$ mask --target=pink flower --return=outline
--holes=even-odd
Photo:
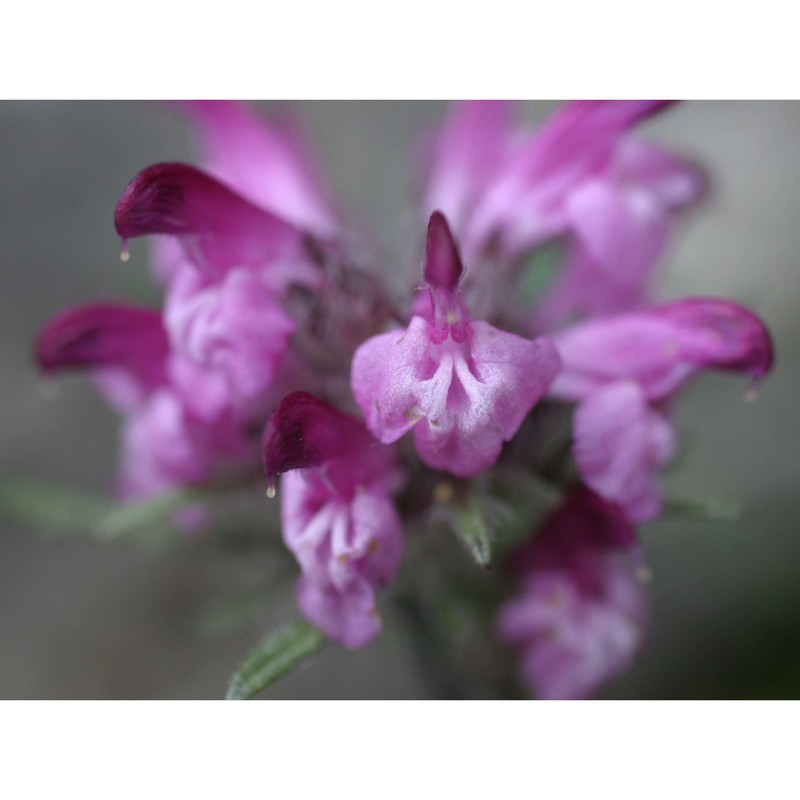
[[[661,101],[573,101],[565,105],[534,135],[513,131],[510,104],[489,102],[456,104],[436,141],[425,207],[430,211],[440,208],[454,224],[470,263],[487,257],[505,266],[547,240],[568,237],[569,262],[534,318],[538,329],[553,330],[571,317],[626,310],[642,302],[651,270],[664,249],[672,220],[678,210],[698,200],[705,182],[699,170],[662,149],[630,136],[631,128],[669,104]]]
[[[464,269],[444,215],[433,213],[429,225],[424,273],[431,300],[430,318],[414,316],[405,331],[394,331],[368,339],[355,353],[351,375],[353,393],[371,432],[384,443],[392,443],[412,429],[420,458],[431,467],[467,477],[488,469],[498,458],[503,442],[513,437],[527,414],[546,390],[558,370],[559,360],[551,343],[545,339],[530,341],[497,329],[482,321],[471,321],[455,289]]]
[[[170,287],[164,312],[166,325],[176,352],[205,370],[221,375],[227,389],[227,401],[238,407],[263,403],[287,351],[296,325],[279,303],[280,296],[268,282],[268,276],[246,269],[234,269],[219,280],[211,280],[191,266],[184,266],[175,276]]]
[[[183,164],[163,164],[146,169],[131,182],[117,206],[116,221],[118,231],[123,238],[154,233],[173,234],[182,245],[182,252],[161,247],[162,271],[167,280],[165,320],[174,352],[205,370],[222,376],[228,389],[227,403],[233,408],[252,408],[260,400],[262,415],[270,409],[265,400],[286,354],[296,325],[280,304],[292,285],[317,286],[322,280],[312,236],[265,210],[253,205],[205,173]]]
[[[398,487],[399,472],[391,450],[376,443],[359,422],[306,392],[294,392],[286,397],[270,417],[264,439],[264,465],[270,480],[287,471],[281,483],[283,538],[299,562],[303,574],[297,585],[298,604],[306,617],[334,641],[353,649],[369,643],[381,630],[381,621],[375,602],[375,590],[388,584],[399,568],[402,552],[401,523],[389,495]]]
[[[562,505],[546,520],[538,534],[518,557],[514,567],[522,577],[522,594],[503,608],[498,621],[499,634],[503,641],[523,650],[522,675],[531,692],[541,699],[581,699],[591,696],[605,683],[628,667],[640,646],[647,619],[647,604],[644,592],[634,573],[633,564],[637,553],[634,530],[617,508],[581,486],[572,491]]]
[[[493,237],[500,237],[502,250],[507,253],[518,252],[574,228],[582,240],[587,232],[591,241],[605,235],[606,242],[612,238],[602,224],[598,227],[597,205],[593,204],[599,187],[607,193],[600,201],[612,201],[612,211],[618,212],[616,189],[622,176],[614,174],[619,145],[634,125],[662,109],[666,104],[661,101],[573,101],[566,104],[533,136],[518,144],[478,203],[470,225],[469,242],[476,240],[487,242]],[[620,218],[614,213],[608,220],[613,226]],[[626,230],[623,224],[616,227],[617,233]]]
[[[147,496],[182,486],[209,482],[218,472],[257,464],[258,448],[251,432],[253,420],[229,412],[219,394],[225,390],[214,376],[200,372],[190,363],[170,354],[167,335],[159,314],[150,309],[107,303],[78,308],[57,315],[45,327],[36,340],[36,354],[40,367],[47,372],[71,368],[89,370],[105,396],[125,417],[121,466],[121,494],[128,499]],[[175,376],[185,376],[183,384]]]
[[[713,299],[692,299],[583,323],[561,333],[554,339],[564,367],[548,391],[553,397],[578,403],[575,418],[573,454],[583,479],[595,492],[623,507],[633,521],[642,522],[659,516],[662,500],[656,473],[674,452],[674,433],[664,414],[664,405],[694,375],[705,368],[743,372],[758,381],[772,368],[772,347],[766,326],[750,311],[734,303]]]
[[[644,303],[652,270],[667,245],[670,228],[678,212],[697,201],[705,191],[705,180],[699,169],[650,143],[628,136],[620,140],[606,169],[585,182],[570,195],[567,204],[568,223],[572,233],[565,268],[539,309],[535,319],[539,327],[549,330],[575,317],[588,317],[633,309]]]

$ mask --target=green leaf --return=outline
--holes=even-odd
[[[250,699],[322,649],[327,640],[322,633],[305,621],[299,621],[270,635],[246,658],[232,678],[226,696],[226,700],[245,700]]]
[[[690,500],[667,500],[664,505],[664,519],[691,519],[709,521],[721,521],[736,522],[742,519],[741,508],[735,502],[727,500],[711,499],[702,501]]]
[[[0,518],[39,529],[52,536],[77,535],[106,541],[125,540],[153,544],[165,544],[178,539],[172,524],[172,514],[192,500],[196,501],[199,495],[191,492],[181,492],[142,502],[118,505],[102,496],[49,484],[23,480],[0,481]]]
[[[482,567],[488,567],[491,560],[493,536],[483,504],[474,494],[464,506],[453,506],[453,513],[452,528],[457,538],[477,564]]]
[[[96,532],[100,538],[114,540],[138,535],[148,532],[167,536],[174,531],[173,515],[188,504],[198,501],[201,495],[197,492],[187,490],[164,495],[152,499],[121,505],[114,508],[99,521]]]
[[[41,528],[55,534],[69,533],[92,536],[100,522],[113,508],[112,502],[91,494],[36,482],[20,480],[0,481],[0,517],[12,522]]]

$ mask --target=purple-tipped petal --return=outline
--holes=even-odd
[[[284,398],[269,418],[263,441],[264,464],[267,475],[272,478],[286,471],[321,466],[333,459],[351,455],[369,447],[373,440],[359,422],[309,393],[297,391]]]
[[[763,321],[750,310],[734,302],[711,298],[696,298],[676,302],[660,307],[657,311],[674,325],[691,334],[682,343],[684,353],[697,364],[709,368],[717,368],[744,373],[757,380],[766,376],[773,366],[774,354],[770,334]]]
[[[694,373],[702,369],[722,369],[742,372],[756,379],[762,378],[772,367],[773,356],[769,333],[761,320],[748,310],[732,302],[715,299],[689,299],[639,311],[596,320],[572,327],[554,338],[565,367],[551,387],[551,395],[570,400],[579,400],[594,391],[620,379],[637,380],[650,400],[660,399],[671,394]]]
[[[599,495],[623,508],[628,518],[635,522],[642,522],[654,519],[661,513],[662,499],[657,472],[673,455],[675,447],[674,431],[668,421],[650,407],[640,387],[635,382],[620,382],[593,394],[579,405],[575,413],[573,454],[579,471],[586,484]]]
[[[196,125],[206,166],[210,172],[255,204],[302,228],[324,237],[335,233],[336,221],[328,200],[328,193],[316,170],[314,161],[297,131],[284,124],[280,125],[261,117],[245,104],[232,101],[187,101],[179,104]]]
[[[191,166],[178,163],[166,163],[152,166],[139,173],[126,188],[116,207],[115,224],[118,233],[124,239],[153,234],[169,234],[188,238],[195,248],[200,266],[215,272],[222,272],[236,266],[261,266],[271,261],[288,260],[307,261],[309,257],[308,238],[301,230],[272,214],[253,205],[207,174]]]
[[[434,211],[430,217],[427,230],[426,257],[424,268],[424,277],[429,286],[454,291],[460,280],[464,270],[460,255],[446,218],[440,211]]]
[[[108,400],[121,409],[134,408],[145,396],[166,383],[166,366],[168,351],[168,339],[160,315],[153,309],[108,303],[85,306],[62,312],[50,320],[36,339],[35,354],[39,367],[47,373],[69,368],[82,368],[93,372]]]
[[[397,473],[393,455],[389,449],[378,446],[329,461],[326,473],[302,469],[288,472],[283,479],[281,515],[284,541],[299,562],[303,575],[297,585],[298,602],[305,616],[324,631],[328,637],[346,647],[362,647],[380,632],[381,621],[376,608],[375,592],[390,582],[400,566],[403,545],[400,519],[388,494],[396,485]]]

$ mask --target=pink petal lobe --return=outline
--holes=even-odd
[[[288,348],[295,326],[259,272],[251,270],[233,269],[217,280],[210,280],[192,267],[181,269],[174,277],[169,288],[165,310],[165,318],[173,346],[182,356],[194,360],[200,366],[217,371],[225,377],[232,395],[245,403],[263,396],[270,387]]]
[[[413,317],[407,331],[397,330],[368,339],[356,351],[352,362],[351,383],[354,396],[369,429],[385,445],[394,442],[414,427],[421,417],[417,399],[418,387],[433,378],[436,372],[436,365],[429,355],[430,340],[428,331],[429,323],[420,317]]]
[[[642,390],[634,382],[620,382],[595,393],[578,405],[575,415],[573,453],[580,473],[587,485],[603,498],[621,506],[632,521],[643,522],[656,518],[661,510],[662,502],[657,470],[670,459],[675,449],[674,432],[668,421],[649,406]]]
[[[329,461],[327,470],[305,469],[289,471],[282,480],[282,522],[284,540],[299,562],[303,573],[297,585],[298,601],[303,614],[331,639],[348,648],[364,646],[380,632],[382,626],[376,605],[375,592],[390,582],[399,568],[402,554],[402,536],[400,519],[387,493],[394,481],[395,467],[390,450],[378,447],[376,451],[366,450]],[[366,464],[356,463],[363,456]]]
[[[490,467],[499,455],[503,442],[513,437],[527,414],[546,390],[559,368],[559,360],[553,344],[545,339],[530,341],[502,331],[480,321],[468,323],[469,338],[461,345],[449,339],[438,345],[432,337],[431,326],[424,320],[416,316],[405,333],[395,332],[372,338],[361,346],[354,356],[351,383],[358,404],[372,433],[386,444],[392,442],[413,428],[419,455],[428,465],[464,477],[474,475]]]
[[[666,244],[669,227],[668,217],[657,202],[645,192],[621,192],[608,181],[594,180],[586,183],[570,195],[567,212],[576,235],[594,262],[615,281],[622,284],[642,283],[646,279],[648,271],[661,254]]]
[[[513,438],[528,413],[544,394],[558,370],[560,363],[554,347],[548,339],[527,340],[497,329],[484,322],[471,322],[470,358],[453,357],[452,373],[446,391],[440,385],[428,396],[420,395],[420,405],[426,416],[414,430],[419,456],[430,466],[466,478],[488,469],[499,457],[503,442]]]

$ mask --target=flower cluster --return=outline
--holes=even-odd
[[[493,631],[500,640],[522,651],[522,678],[539,698],[584,698],[628,665],[641,643],[648,615],[635,525],[658,518],[664,505],[658,475],[678,448],[669,409],[688,380],[708,368],[740,372],[758,381],[772,368],[772,348],[766,327],[751,311],[723,299],[696,298],[653,304],[651,280],[679,215],[701,199],[706,182],[699,168],[637,135],[636,127],[671,104],[659,101],[567,102],[537,131],[517,127],[510,102],[470,102],[453,105],[428,154],[428,183],[420,202],[419,239],[409,248],[407,297],[393,297],[376,265],[357,258],[350,235],[297,129],[264,120],[236,102],[181,103],[201,146],[203,169],[171,162],[146,168],[124,189],[114,219],[122,241],[155,234],[155,275],[165,294],[163,310],[107,302],[61,313],[47,324],[36,343],[37,360],[43,370],[87,369],[124,421],[120,492],[128,500],[266,471],[271,492],[279,474],[283,539],[302,570],[296,589],[300,610],[330,639],[351,649],[369,643],[382,628],[375,594],[397,578],[407,537],[433,536],[428,523],[449,493],[490,506],[487,475],[534,475],[543,422],[537,404],[574,406],[571,446],[575,472],[560,481],[561,505],[506,553],[505,592]],[[536,256],[556,244],[564,258],[551,284],[533,297],[523,286],[542,269]],[[412,266],[424,243],[422,275]]]

